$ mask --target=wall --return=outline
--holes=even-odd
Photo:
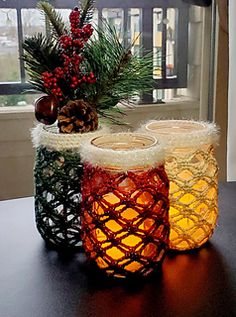
[[[0,169],[0,200],[4,199],[28,196],[33,194],[33,176],[34,152],[30,139],[30,130],[33,126],[34,117],[32,107],[21,109],[12,107],[14,108],[5,110],[0,108]]]
[[[216,153],[217,160],[220,167],[219,174],[220,179],[225,181],[227,178],[227,135],[228,113],[228,65],[229,61],[228,50],[228,35],[218,23],[216,39],[217,40],[216,51],[216,64],[215,85],[214,108],[214,119],[217,124],[220,128],[220,146],[217,148]]]
[[[236,181],[236,144],[235,140],[236,136],[236,126],[235,122],[236,118],[236,91],[235,87],[236,77],[236,19],[235,15],[236,15],[236,0],[229,0],[229,93],[228,116],[228,141],[227,162],[228,166],[227,171],[227,179],[230,181]]]

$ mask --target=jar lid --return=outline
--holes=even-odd
[[[113,133],[111,134],[105,134],[97,137],[89,141],[82,142],[80,150],[82,161],[90,163],[97,166],[125,171],[132,169],[144,169],[159,165],[164,159],[164,149],[154,136],[148,136],[147,134],[135,133]]]
[[[165,143],[165,147],[177,148],[178,147],[197,147],[201,146],[205,144],[217,145],[219,141],[219,130],[216,125],[217,124],[206,122],[201,121],[185,120],[152,120],[141,126],[140,131],[156,136],[161,142]]]
[[[60,133],[58,128],[56,125],[46,126],[43,124],[37,124],[31,131],[32,140],[34,147],[43,146],[50,149],[57,151],[69,150],[73,149],[75,150],[80,148],[81,141],[85,139],[90,139],[105,133],[108,133],[109,131],[108,127],[100,127],[95,131],[84,133],[71,133],[67,134],[63,133]]]

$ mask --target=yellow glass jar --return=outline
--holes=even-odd
[[[97,265],[109,275],[122,278],[131,275],[137,275],[147,276],[161,263],[168,245],[169,231],[169,219],[168,215],[169,203],[168,197],[169,183],[163,165],[164,152],[161,146],[157,144],[155,138],[144,135],[125,133],[117,133],[98,137],[83,145],[81,149],[81,156],[84,163],[84,173],[82,183],[83,208],[82,219],[83,244],[86,252],[90,259],[96,261]]]
[[[166,154],[165,167],[170,183],[170,209],[169,213],[170,219],[170,248],[178,250],[187,250],[197,248],[204,244],[212,235],[216,225],[218,214],[218,168],[214,153],[214,148],[218,141],[218,131],[216,127],[213,123],[209,123],[196,121],[178,120],[161,120],[159,121],[151,121],[142,126],[141,130],[149,134],[154,135],[165,144]]]

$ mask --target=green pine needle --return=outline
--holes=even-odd
[[[81,28],[85,25],[91,22],[92,18],[93,18],[94,8],[94,0],[84,0],[80,2],[80,8],[82,12],[80,16],[79,28]]]
[[[97,79],[96,83],[89,88],[86,93],[86,99],[96,105],[98,111],[101,115],[106,114],[107,116],[107,111],[112,110],[116,107],[117,103],[123,101],[130,102],[135,95],[139,95],[140,92],[149,91],[153,88],[152,67],[152,54],[145,54],[141,57],[139,56],[141,52],[138,54],[131,54],[131,47],[125,47],[120,43],[116,32],[114,28],[103,22],[103,27],[96,30],[96,37],[90,40],[84,52],[87,69],[93,71]]]
[[[32,69],[40,73],[47,71],[53,71],[56,67],[61,66],[61,61],[60,56],[59,47],[58,43],[45,36],[41,33],[40,33],[32,37],[26,38],[23,44],[23,49],[26,51],[23,55],[23,60],[31,66],[32,64]]]
[[[62,63],[60,59],[58,43],[45,36],[41,33],[40,33],[32,37],[26,38],[23,44],[24,53],[22,58],[26,65],[26,69],[30,77],[30,82],[34,88],[38,90],[43,92],[47,92],[43,86],[43,82],[41,78],[43,72],[47,71],[51,72]]]
[[[56,12],[56,11],[52,5],[47,2],[43,1],[40,1],[37,6],[45,15],[49,22],[50,28],[51,33],[57,38],[58,38],[66,33],[68,33],[66,26],[60,13]]]

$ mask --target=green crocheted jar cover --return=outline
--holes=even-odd
[[[77,249],[81,247],[81,224],[80,220],[81,206],[81,178],[83,170],[79,154],[71,151],[55,151],[39,146],[36,152],[36,159],[34,171],[35,183],[35,212],[37,229],[45,241],[50,245],[57,248],[66,249]]]

